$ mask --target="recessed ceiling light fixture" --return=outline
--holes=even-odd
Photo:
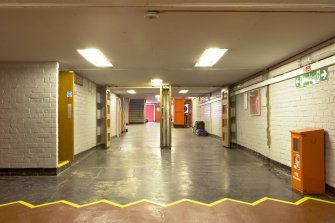
[[[200,57],[195,65],[195,67],[211,67],[216,63],[217,63],[220,58],[228,51],[228,49],[210,48],[208,49],[206,49]]]
[[[93,64],[97,67],[113,67],[112,63],[111,63],[99,49],[91,48],[87,48],[89,49],[77,49],[77,52],[82,56],[88,61]]]
[[[132,94],[136,94],[136,91],[134,90],[127,90],[127,93]]]
[[[160,79],[153,79],[151,80],[151,84],[153,87],[157,87],[161,86],[161,85],[163,81]]]
[[[181,94],[185,94],[189,91],[187,90],[180,90],[179,93]]]

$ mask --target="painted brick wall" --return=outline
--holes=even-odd
[[[221,100],[219,101],[217,101],[210,104],[211,106],[211,131],[210,133],[217,136],[222,137],[222,104]]]
[[[125,99],[125,119],[126,123],[129,123],[129,99]]]
[[[97,103],[96,84],[84,78],[83,79],[83,86],[75,84],[74,119],[74,146],[75,154],[85,151],[97,145],[96,129],[97,127]]]
[[[207,132],[208,130],[208,134],[209,133],[213,132],[210,130],[212,130],[211,126],[212,122],[211,117],[211,105],[209,104],[204,105],[200,106],[200,110],[201,112],[200,114],[201,120],[205,122],[205,128]]]
[[[290,146],[290,130],[311,127],[325,128],[326,134],[326,183],[335,187],[335,93],[335,66],[327,68],[330,72],[328,81],[303,88],[295,88],[295,79],[291,79],[286,81],[274,84],[269,86],[270,112],[270,125],[271,145],[269,149],[267,146],[266,123],[267,123],[266,117],[267,111],[266,107],[261,107],[261,116],[250,117],[249,110],[244,110],[243,101],[243,94],[237,96],[236,110],[237,112],[237,143],[246,147],[254,150],[270,158],[291,167]]]
[[[54,62],[48,63],[0,63],[0,84],[1,88],[0,93],[0,168],[54,168],[57,166],[58,130],[57,106],[58,102],[58,63]]]
[[[267,108],[261,106],[261,116],[250,116],[249,96],[248,99],[248,108],[244,110],[244,96],[245,95],[241,94],[236,96],[236,112],[237,120],[236,118],[237,134],[237,143],[243,146],[256,151],[268,157],[269,153],[267,142],[267,136],[266,132],[267,122]]]
[[[295,88],[295,79],[293,79],[270,86],[271,114],[271,135],[272,139],[271,152],[271,158],[285,164],[290,166],[290,134],[289,130],[310,127],[324,128],[326,132],[325,142],[326,144],[326,182],[335,188],[335,102],[335,66],[333,66],[328,68],[330,72],[329,81],[302,88]]]
[[[195,122],[197,121],[201,121],[200,114],[199,99],[200,98],[193,98],[192,103],[192,126],[195,126]]]
[[[222,108],[221,101],[219,101],[200,106],[198,98],[194,98],[192,102],[192,118],[194,122],[197,121],[204,121],[206,130],[207,131],[211,134],[221,137],[222,137]]]
[[[117,95],[116,95],[112,93],[111,94],[111,113],[110,117],[111,123],[111,137],[116,136],[117,134],[117,109],[116,111],[117,107]]]

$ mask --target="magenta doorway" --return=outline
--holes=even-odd
[[[149,122],[155,122],[155,105],[148,104],[144,105],[146,106],[146,118],[148,121]]]

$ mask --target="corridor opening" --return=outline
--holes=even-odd
[[[0,41],[0,222],[34,222],[65,221],[105,222],[109,220],[135,222],[244,222],[249,220],[271,222],[333,221],[335,212],[335,96],[335,45],[334,0],[272,0],[268,2],[251,0],[204,1],[198,0],[138,0],[134,1],[114,0],[43,0],[22,0],[0,2],[1,36]],[[306,137],[295,142],[297,152],[292,154],[291,132],[312,128],[322,129],[324,143],[318,147],[320,161],[309,162],[305,152],[316,148],[305,146]],[[319,195],[305,195],[291,189],[293,179],[308,182],[306,172],[313,173],[320,169],[318,185],[327,193]],[[168,83],[170,89],[164,96],[162,87]],[[192,132],[195,122],[199,123],[196,133]],[[308,140],[311,144],[316,145],[315,139]]]

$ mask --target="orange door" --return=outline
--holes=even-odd
[[[155,107],[155,122],[160,122],[160,107],[161,106],[157,105]]]
[[[184,125],[184,99],[174,99],[174,125]]]

